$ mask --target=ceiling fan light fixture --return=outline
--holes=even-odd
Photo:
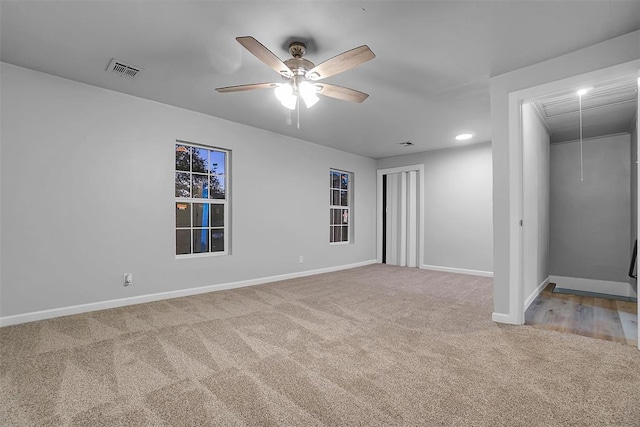
[[[310,108],[317,103],[319,99],[317,95],[317,89],[315,85],[307,81],[302,81],[299,86],[299,92],[307,108]]]
[[[295,109],[297,101],[297,97],[294,92],[293,86],[289,83],[284,83],[277,86],[274,91],[276,97],[281,103],[284,107],[292,110]]]

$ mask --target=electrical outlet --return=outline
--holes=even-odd
[[[302,264],[304,260],[303,256],[301,254],[299,257],[299,263]]]
[[[132,274],[133,273],[124,273],[124,286],[128,286],[132,285],[132,279],[133,281]]]

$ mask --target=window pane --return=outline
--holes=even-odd
[[[333,241],[336,242],[341,242],[341,227],[339,226],[334,226],[333,229]]]
[[[192,147],[192,172],[208,173],[209,167],[209,160],[208,158],[209,154],[209,150],[200,148]]]
[[[225,166],[225,161],[226,153],[218,151],[210,151],[210,173],[214,174],[223,175],[226,173]]]
[[[225,199],[225,177],[221,175],[210,175],[210,189],[211,189],[209,197],[213,199]]]
[[[211,229],[211,252],[220,252],[224,251],[224,229]]]
[[[341,214],[339,209],[331,209],[330,212],[330,223],[331,225],[340,224],[340,214]]]
[[[191,205],[188,203],[176,203],[176,228],[185,227],[191,227]]]
[[[216,204],[212,204],[208,206],[210,206],[211,218],[210,222],[212,227],[220,227],[224,226],[224,205]]]
[[[192,193],[192,198],[208,198],[208,187],[209,189],[208,180],[208,176],[206,175],[193,174]]]
[[[341,202],[340,205],[343,206],[348,206],[348,191],[342,190],[340,193]]]
[[[191,254],[191,230],[176,230],[176,255],[187,254]]]
[[[175,175],[175,197],[190,197],[190,173],[176,172]]]
[[[342,228],[341,226],[342,234],[342,240],[343,242],[347,242],[349,240],[348,235],[348,226],[343,226]]]
[[[347,174],[342,174],[341,177],[341,187],[339,188],[347,190],[349,185],[349,175]]]
[[[334,233],[334,228],[336,227],[330,226],[330,241],[331,243],[335,242]]]
[[[331,187],[336,188],[340,188],[340,183],[341,175],[339,172],[331,171]]]
[[[176,144],[175,149],[176,165],[175,169],[181,171],[190,171],[190,159],[191,147],[183,146],[185,145]]]
[[[202,229],[193,229],[193,253],[202,253],[209,252],[209,229],[204,228]]]
[[[341,215],[342,218],[341,223],[344,224],[348,224],[349,222],[349,210],[345,209],[343,209]]]
[[[332,196],[331,205],[341,206],[340,205],[340,191],[338,190],[331,190]]]
[[[209,227],[209,204],[197,203],[193,203],[193,227]]]

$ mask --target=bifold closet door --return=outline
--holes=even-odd
[[[416,171],[387,174],[386,217],[386,263],[392,265],[417,267],[417,192],[417,175]]]

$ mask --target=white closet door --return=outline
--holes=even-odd
[[[399,229],[398,234],[398,248],[399,254],[398,261],[398,265],[402,266],[406,266],[407,242],[407,224],[406,220],[407,214],[407,172],[399,173],[398,198],[398,225]]]
[[[397,188],[399,180],[398,174],[389,174],[387,177],[387,195],[386,218],[386,232],[387,236],[386,241],[386,263],[392,265],[398,265],[398,248],[397,244],[398,236],[398,193]]]
[[[417,267],[417,176],[416,171],[387,174],[386,238],[386,263],[392,265]]]
[[[406,265],[410,267],[418,267],[417,260],[417,227],[417,171],[409,171],[407,174],[407,210],[407,223],[406,232],[407,240],[406,244],[407,252],[407,256]]]

